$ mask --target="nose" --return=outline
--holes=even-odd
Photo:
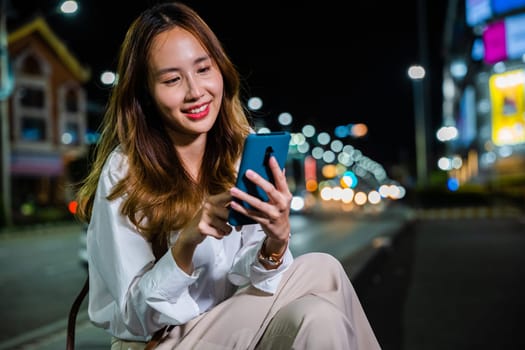
[[[188,99],[193,100],[195,100],[201,97],[203,93],[201,88],[197,80],[193,77],[188,77],[186,81],[187,81],[187,91],[186,95]]]

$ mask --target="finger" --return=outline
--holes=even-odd
[[[269,165],[274,179],[275,185],[278,191],[282,191],[284,190],[288,191],[288,185],[286,179],[285,173],[285,169],[281,169],[279,163],[278,165],[277,159],[273,156],[271,156],[269,161]]]
[[[256,209],[251,208],[247,208],[240,204],[234,201],[233,201],[231,206],[233,211],[234,210],[254,220],[259,223],[268,218],[266,214],[266,213]],[[237,230],[241,228],[236,226]],[[260,201],[258,202],[265,203],[261,201]]]
[[[222,222],[221,222],[215,226],[216,229],[221,237],[229,235],[232,232],[233,228],[229,225]]]
[[[281,186],[284,186],[282,192],[281,192],[271,183],[267,181],[258,174],[251,170],[249,170],[245,173],[249,180],[256,184],[263,189],[266,193],[268,197],[268,202],[278,206],[280,210],[284,209],[288,204],[289,196],[291,201],[291,195],[285,180],[283,185],[282,183]],[[260,202],[254,202],[253,205],[260,210],[263,210],[262,203],[266,203],[261,201]],[[279,169],[277,164],[277,172],[282,176]],[[248,202],[251,204],[253,202]]]
[[[231,195],[239,201],[244,202],[255,208],[260,209],[265,202],[260,199],[245,192],[234,186],[230,191]],[[238,208],[241,210],[236,210],[244,214],[244,211],[248,209],[246,208],[235,201],[232,201],[230,205],[233,209]]]
[[[270,182],[268,181],[256,172],[250,169],[248,170],[247,170],[245,174],[248,179],[252,182],[258,186],[267,193],[273,189],[274,189],[274,185]]]
[[[271,203],[263,201],[255,197],[248,195],[236,188],[232,188],[232,193],[235,198],[238,192],[244,199],[244,201],[248,203],[249,207],[244,206],[233,200],[231,205],[232,209],[244,215],[249,217],[262,224],[266,223],[267,224],[278,221],[283,215],[288,217],[288,206],[286,202],[281,200],[281,203]]]
[[[213,204],[219,206],[225,207],[229,205],[229,203],[231,200],[231,194],[227,191],[226,191],[219,194],[215,195],[209,197],[208,201]]]
[[[216,221],[209,224],[203,222],[199,224],[199,231],[204,235],[211,236],[218,239],[222,239],[225,236],[229,235],[232,231],[232,227],[221,221]]]
[[[222,201],[220,205],[211,201],[208,201],[203,204],[203,216],[205,216],[207,221],[213,221],[216,217],[225,221],[227,217],[228,213],[228,209],[227,204],[223,204]]]

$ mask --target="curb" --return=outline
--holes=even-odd
[[[386,234],[376,237],[366,246],[355,252],[349,256],[341,260],[341,262],[351,281],[354,282],[361,278],[362,274],[366,273],[367,268],[373,264],[381,255],[394,247],[396,241],[402,233],[409,229],[414,224],[416,220],[412,218],[407,218],[400,227]]]

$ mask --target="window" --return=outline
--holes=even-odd
[[[21,120],[21,140],[28,142],[42,142],[46,140],[46,122],[43,118],[24,116]]]
[[[78,93],[72,89],[69,89],[67,93],[66,94],[66,111],[69,112],[78,112],[79,109],[78,104]]]
[[[60,122],[60,141],[62,145],[77,146],[85,144],[85,135],[86,115],[85,111],[86,101],[86,97],[84,92],[76,82],[70,81],[58,87],[58,98]]]
[[[69,144],[67,145],[73,144],[77,145],[80,144],[79,135],[79,127],[78,123],[71,122],[67,122],[66,125],[65,129],[62,135],[61,140],[63,144]]]
[[[49,144],[51,141],[51,122],[49,102],[49,97],[46,93],[46,81],[43,79],[20,77],[17,82],[17,87],[15,88],[14,111],[16,114],[14,129],[15,133],[15,140],[23,144],[39,147],[44,144]]]
[[[42,69],[40,59],[32,55],[27,55],[22,62],[21,69],[21,71],[25,74],[29,75],[40,76],[44,75],[44,70]]]
[[[13,98],[13,118],[14,142],[20,146],[42,150],[42,146],[46,149],[51,146],[52,138],[51,97],[49,85],[50,83],[49,77],[51,73],[51,68],[43,56],[37,51],[29,48],[14,59],[13,65],[15,69],[16,83]]]
[[[19,89],[20,98],[20,102],[22,106],[26,107],[43,108],[44,106],[44,92],[42,89],[31,87],[23,87]]]

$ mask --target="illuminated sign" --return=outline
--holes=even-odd
[[[467,146],[471,144],[475,139],[476,133],[475,92],[473,86],[467,86],[465,89],[460,101],[458,119],[456,123],[456,126],[459,132],[459,136],[456,142],[460,143],[463,146]]]
[[[505,25],[504,21],[500,20],[500,21],[495,22],[488,25],[483,33],[483,40],[485,49],[484,51],[485,55],[484,57],[484,61],[490,64],[505,60],[507,57],[506,41],[505,32]]]
[[[500,20],[487,25],[483,33],[484,55],[484,62],[491,64],[508,59],[520,59],[525,53],[525,14],[520,14],[505,18],[504,20]]]
[[[489,80],[489,84],[492,112],[492,140],[494,144],[499,146],[516,144],[525,142],[525,125],[524,94],[525,74],[523,70],[515,70],[504,73],[492,75]]]
[[[492,17],[492,10],[490,4],[490,0],[465,0],[466,19],[466,23],[470,26],[475,26],[480,24],[484,22]]]
[[[500,14],[504,14],[514,10],[520,9],[525,7],[525,0],[491,0],[492,10],[495,14],[499,15]]]
[[[525,52],[525,14],[521,14],[519,15],[511,16],[505,19],[505,32],[507,55],[510,59],[520,59]]]

